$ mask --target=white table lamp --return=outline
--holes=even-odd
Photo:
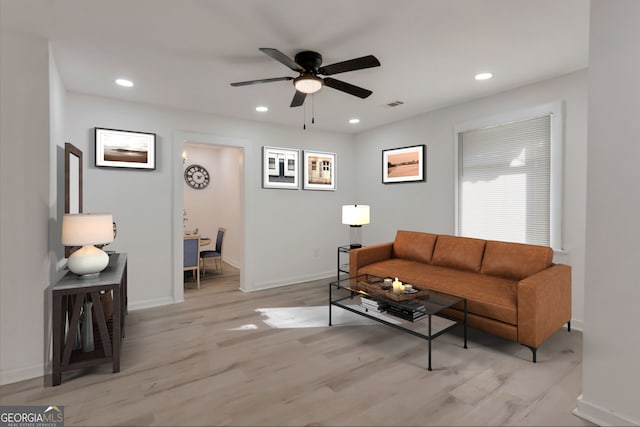
[[[83,278],[90,278],[98,276],[101,271],[105,269],[109,261],[108,255],[102,250],[93,246],[112,242],[114,237],[113,228],[113,218],[111,214],[101,214],[82,213],[78,214],[65,214],[62,223],[62,244],[66,246],[83,246],[70,256],[67,265],[69,270]]]
[[[362,246],[361,226],[370,223],[370,207],[367,205],[344,205],[342,208],[342,223],[350,226],[350,248],[358,248]]]

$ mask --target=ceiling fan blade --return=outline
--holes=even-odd
[[[274,59],[280,62],[289,68],[295,71],[300,72],[305,72],[304,68],[298,64],[292,59],[277,49],[271,48],[259,48],[259,50]]]
[[[347,83],[343,81],[332,78],[325,78],[323,83],[327,86],[361,98],[366,98],[372,94],[372,91]]]
[[[293,80],[293,77],[280,77],[276,78],[271,78],[248,81],[238,82],[231,83],[231,86],[237,87],[238,86],[243,86],[256,84],[263,83],[267,83],[271,82],[282,81]]]
[[[296,91],[296,92],[292,100],[290,107],[295,107],[302,106],[305,100],[307,94],[299,91]]]
[[[324,75],[331,75],[351,71],[369,68],[376,67],[381,65],[377,58],[371,55],[361,57],[325,66],[319,68],[318,73]]]

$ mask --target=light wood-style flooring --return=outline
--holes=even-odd
[[[64,374],[61,386],[50,387],[48,378],[34,379],[0,387],[1,405],[64,405],[65,425],[224,425],[247,426],[345,425],[363,426],[484,425],[592,425],[571,414],[581,390],[582,333],[560,330],[538,350],[538,363],[532,364],[530,350],[514,343],[470,329],[468,350],[461,347],[461,332],[446,334],[433,341],[433,372],[426,371],[426,342],[383,325],[342,326],[287,329],[275,329],[265,324],[257,308],[327,306],[329,279],[251,293],[238,291],[238,271],[225,263],[223,275],[208,273],[200,288],[185,290],[185,303],[129,312],[122,351],[121,372],[113,375],[109,365]]]

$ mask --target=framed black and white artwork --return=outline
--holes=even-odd
[[[263,188],[286,189],[299,189],[300,163],[300,150],[296,149],[263,146],[263,180],[262,184]]]

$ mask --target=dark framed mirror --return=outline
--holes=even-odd
[[[65,169],[65,202],[64,213],[82,213],[83,195],[83,154],[80,149],[69,143],[65,143],[64,167]],[[65,247],[65,257],[68,258],[75,248],[71,247]]]

